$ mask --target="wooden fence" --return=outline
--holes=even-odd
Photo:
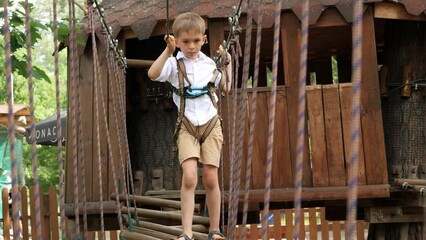
[[[325,218],[325,208],[304,208],[302,213],[305,221],[301,221],[299,233],[301,239],[309,239],[314,240],[321,239],[325,240],[331,239],[335,240],[344,239],[345,231],[345,221],[327,221]],[[58,212],[58,197],[55,187],[49,187],[49,193],[41,196],[41,217],[42,215],[41,231],[42,239],[50,239],[55,240],[64,239],[60,237],[60,220]],[[283,210],[273,210],[271,213],[272,217],[268,228],[267,239],[291,239],[294,231],[294,213],[293,209],[287,209]],[[22,231],[22,239],[32,239],[32,236],[37,236],[34,210],[35,204],[34,191],[34,187],[30,187],[28,196],[28,189],[25,187],[21,189],[21,210],[20,208]],[[8,189],[2,189],[3,231],[3,238],[7,240],[12,239],[11,233],[12,223],[9,206],[10,201]],[[254,240],[261,239],[262,229],[260,225],[256,224],[246,226],[247,232],[246,239]],[[357,221],[357,240],[365,240],[365,231],[369,225],[363,221]],[[107,239],[118,240],[118,231],[109,231],[105,233]],[[88,239],[101,239],[101,234],[94,232],[88,232]],[[238,225],[236,239],[241,239],[242,227]],[[72,235],[66,226],[66,239],[72,239]],[[67,220],[64,224],[67,225]]]

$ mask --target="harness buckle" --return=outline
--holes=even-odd
[[[204,87],[187,87],[185,91],[185,93],[189,95],[189,96],[196,97],[206,94],[210,91]]]

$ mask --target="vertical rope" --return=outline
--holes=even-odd
[[[252,168],[252,153],[254,142],[254,138],[255,122],[257,110],[257,91],[259,71],[260,52],[263,15],[263,1],[260,3],[262,4],[258,12],[257,30],[256,41],[255,62],[253,79],[252,86],[253,89],[251,103],[252,108],[250,116],[250,121],[249,125],[250,127],[249,132],[248,151],[247,155],[246,172],[245,186],[244,197],[243,216],[242,223],[242,239],[246,239],[246,231],[247,215],[249,199],[249,191],[252,174],[251,172]]]
[[[241,165],[243,152],[243,148],[245,128],[246,119],[247,103],[247,84],[249,72],[252,30],[252,18],[251,1],[247,0],[247,22],[245,40],[245,44],[243,64],[242,84],[239,105],[240,103],[238,114],[239,114],[237,134],[237,142],[234,165],[235,164],[233,176],[233,189],[234,193],[232,195],[232,211],[233,215],[231,223],[232,235],[231,233],[232,240],[235,236],[234,234],[236,227],[236,219],[238,211],[238,205],[239,193],[241,177]]]
[[[120,236],[122,233],[123,227],[122,222],[121,209],[118,196],[119,193],[116,174],[113,159],[111,139],[108,123],[109,122],[107,118],[106,106],[104,96],[103,85],[101,80],[99,86],[99,87],[101,99],[100,98],[101,103],[101,107],[103,115],[104,129],[106,133],[107,138],[108,154],[109,163],[112,174],[114,188],[117,194],[116,203],[117,204],[118,218],[120,230]],[[110,49],[108,45],[108,41],[105,42],[106,46],[106,55],[108,66],[108,76],[110,76],[110,69],[111,65],[110,62],[111,62],[109,57],[108,56],[110,52]],[[101,25],[102,31],[102,32],[106,37],[106,33],[105,26]],[[116,117],[115,119],[116,127],[118,127],[119,122],[118,124]],[[112,91],[112,87],[110,90]]]
[[[75,79],[74,82],[74,86],[76,94],[76,105],[74,115],[76,114],[77,122],[78,136],[80,136],[78,139],[78,151],[77,168],[79,168],[79,174],[81,174],[81,184],[79,188],[81,187],[82,200],[83,210],[83,233],[84,239],[88,238],[87,206],[86,185],[85,165],[84,148],[83,134],[82,127],[81,104],[81,98],[80,94],[81,88],[80,78],[78,76],[78,56],[76,35],[75,16],[75,5],[74,0],[69,0],[69,8],[70,30],[70,70],[70,75],[73,74]],[[73,94],[70,95],[74,96]]]
[[[17,180],[16,158],[15,151],[15,126],[13,106],[13,90],[11,56],[11,47],[10,30],[8,10],[8,0],[3,0],[3,7],[4,9],[3,14],[4,24],[3,29],[5,44],[5,59],[6,77],[7,93],[8,115],[9,128],[8,129],[10,148],[10,159],[12,167],[12,208],[13,230],[13,234],[14,238],[20,239],[21,231],[21,227],[19,221],[19,205],[20,199],[19,192],[19,188]]]
[[[69,48],[70,60],[70,89],[71,87],[70,96],[71,100],[70,107],[70,113],[68,117],[71,119],[71,136],[67,139],[70,139],[71,147],[72,145],[71,151],[73,167],[73,189],[74,211],[75,219],[74,230],[76,239],[80,239],[80,235],[79,206],[79,174],[77,148],[77,130],[76,107],[76,95],[77,75],[75,70],[76,68],[76,62],[74,61],[76,52],[75,51],[76,46],[73,43],[73,38],[75,38],[75,29],[74,20],[72,17],[73,8],[74,8],[72,0],[69,0],[69,14],[70,18],[69,22],[70,34],[70,43]],[[57,110],[59,115],[60,111],[59,88],[59,80],[57,80]],[[54,14],[56,17],[56,0],[54,0]],[[60,118],[58,114],[57,123],[60,124]],[[55,42],[55,46],[57,46],[57,39]],[[58,144],[61,144],[61,141],[58,141]]]
[[[264,202],[264,211],[262,225],[262,239],[266,240],[267,236],[268,224],[269,207],[270,203],[271,181],[272,171],[273,149],[274,140],[275,122],[276,100],[277,84],[278,64],[280,36],[280,27],[281,5],[281,1],[277,1],[276,6],[275,13],[274,36],[273,47],[272,80],[270,102],[270,107],[268,125],[268,135],[266,167],[265,195]]]
[[[237,168],[238,162],[242,159],[237,159],[236,154],[236,141],[238,132],[236,126],[236,122],[238,99],[237,89],[238,85],[238,78],[239,58],[241,55],[241,51],[239,43],[239,35],[241,32],[241,28],[233,26],[232,51],[234,56],[234,84],[233,99],[232,108],[233,112],[232,137],[231,163],[230,174],[230,187],[231,189],[229,199],[229,205],[230,221],[228,221],[228,226],[230,230],[230,238],[233,240],[236,232],[235,228],[236,224],[237,213],[233,205],[235,197],[238,197],[238,192],[236,188],[236,182],[239,180],[237,175],[238,167]]]
[[[353,13],[353,19],[354,17],[352,32],[353,51],[352,58],[352,84],[353,86],[352,91],[351,114],[351,143],[350,154],[349,177],[348,188],[349,186],[347,208],[347,239],[356,239],[356,222],[357,200],[358,167],[359,159],[360,129],[360,109],[361,87],[362,54],[362,34],[363,12],[363,0],[355,0],[353,3],[354,12]]]
[[[100,80],[99,77],[99,63],[97,51],[96,37],[95,30],[94,9],[92,1],[88,1],[89,7],[88,5],[89,13],[90,25],[92,42],[92,46],[94,66],[94,91],[95,115],[94,122],[97,123],[99,122],[99,101],[98,96],[99,98],[98,85]],[[104,211],[103,210],[103,197],[102,164],[101,154],[100,147],[101,149],[100,142],[100,133],[99,124],[95,124],[96,126],[96,135],[95,139],[97,147],[97,159],[99,178],[100,211],[101,231],[99,232],[100,236],[100,239],[105,239]]]
[[[304,150],[305,146],[306,102],[306,83],[307,61],[309,26],[309,0],[303,0],[302,5],[302,30],[300,54],[300,58],[298,90],[298,100],[297,131],[297,144],[295,174],[295,183],[294,208],[295,214],[294,239],[299,239],[299,226],[304,219],[301,215],[301,197],[302,189],[303,167]]]
[[[131,168],[129,149],[128,147],[127,130],[125,114],[125,98],[123,97],[124,93],[122,91],[122,87],[120,86],[125,86],[125,78],[124,80],[125,75],[124,66],[121,68],[119,68],[117,61],[114,61],[113,67],[115,76],[115,85],[112,89],[117,88],[118,104],[118,112],[121,117],[119,120],[122,124],[120,124],[120,136],[122,136],[125,148],[125,155],[126,161],[122,161],[120,165],[120,171],[122,175],[127,179],[123,182],[124,188],[124,192],[126,195],[126,204],[129,204],[130,202],[127,195],[131,192],[130,188],[127,182],[128,176],[126,173],[125,169],[128,164]],[[138,222],[136,211],[136,207],[135,210],[133,214],[137,221],[135,222],[139,223]],[[135,207],[136,206],[135,199],[133,203]],[[132,225],[132,220],[128,222]],[[130,226],[129,230],[131,231],[133,230]],[[132,192],[134,193],[134,188],[132,188]],[[129,218],[131,214],[129,211]],[[122,74],[117,74],[120,72]],[[122,239],[124,237],[121,235]]]
[[[27,62],[28,86],[29,96],[30,114],[31,124],[30,131],[31,133],[30,140],[32,147],[32,158],[33,172],[35,192],[35,216],[36,222],[35,226],[37,235],[34,237],[39,240],[41,239],[41,218],[40,205],[39,182],[38,169],[37,150],[35,136],[36,136],[35,127],[35,121],[34,91],[33,82],[32,51],[31,47],[32,45],[31,41],[31,37],[30,10],[30,6],[28,0],[25,0],[25,26],[26,40]]]

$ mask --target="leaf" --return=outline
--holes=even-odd
[[[49,83],[51,83],[51,80],[50,79],[45,72],[36,66],[33,67],[33,72],[34,78],[38,79],[42,79]]]

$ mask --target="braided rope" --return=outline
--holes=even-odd
[[[94,18],[94,9],[93,4],[88,1],[88,4],[90,24],[92,42],[92,46],[94,66],[94,88],[95,116],[94,120],[96,123],[99,122],[99,92],[98,85],[100,80],[99,77],[99,62],[98,58],[97,49]],[[99,177],[100,213],[101,228],[101,232],[99,232],[101,239],[105,239],[105,226],[104,222],[103,199],[103,192],[102,169],[102,165],[100,147],[101,149],[100,142],[100,133],[99,124],[95,124],[96,126],[96,135],[95,139],[97,147],[97,161]]]
[[[127,191],[134,193],[134,189],[133,174],[128,146],[128,142],[127,135],[127,131],[125,115],[125,101],[122,96],[123,101],[121,107],[122,113],[122,123],[124,123],[123,132],[123,136],[126,148],[127,168],[127,174],[123,175],[128,177],[126,179],[127,183],[126,187],[127,186],[131,188]],[[122,50],[117,49],[118,40],[110,42],[111,49],[115,51],[115,55],[118,56],[116,60],[120,60],[124,68],[127,67],[127,64],[124,57],[122,57],[123,54]],[[111,35],[110,29],[108,28],[103,16],[103,11],[98,4],[97,0],[93,0],[98,11],[100,19],[99,19],[101,23],[108,35]],[[121,80],[121,85],[125,85],[124,73],[119,76]],[[137,200],[133,199],[134,206],[136,206],[136,201]],[[121,96],[121,88],[118,88],[118,91],[120,91],[119,96]],[[134,214],[136,217],[136,207]]]
[[[113,65],[115,77],[115,88],[117,89],[118,101],[118,108],[120,119],[119,119],[122,124],[120,124],[120,136],[122,136],[125,148],[125,153],[126,161],[121,161],[120,168],[121,175],[126,177],[125,181],[123,182],[124,186],[124,192],[126,196],[126,204],[130,203],[128,196],[128,194],[130,191],[128,182],[128,178],[125,172],[126,165],[131,167],[130,158],[130,152],[128,147],[128,143],[127,134],[127,130],[125,115],[125,101],[123,92],[121,86],[125,86],[125,68],[119,68],[118,64],[115,60]],[[138,220],[136,212],[136,208],[134,208],[134,212],[133,214],[136,219],[138,224]],[[133,199],[134,206],[136,206],[135,200]],[[134,189],[132,184],[132,191],[134,194]],[[128,222],[132,225],[132,220]],[[131,213],[129,212],[129,218]],[[132,230],[130,226],[129,230]],[[119,75],[118,73],[122,73]]]
[[[119,223],[120,231],[120,235],[122,235],[123,226],[121,213],[121,209],[118,196],[119,192],[117,181],[117,178],[114,165],[113,158],[111,139],[108,123],[104,94],[102,81],[100,81],[99,87],[101,99],[101,108],[103,111],[103,115],[104,129],[106,133],[107,139],[108,155],[109,163],[111,167],[110,168],[112,171],[113,182],[114,188],[117,194],[116,202],[117,206],[118,215],[117,215]],[[108,56],[110,55],[110,49],[108,45],[110,43],[107,41],[105,42],[106,46],[106,55],[108,67],[108,76],[110,76],[111,60]],[[105,26],[102,26],[102,32],[106,38],[106,35]],[[118,128],[118,123],[116,118],[115,118],[116,128]],[[113,116],[116,117],[116,114]],[[112,91],[112,87],[110,90]]]
[[[234,158],[235,158],[233,170],[233,190],[232,199],[230,203],[232,206],[232,214],[231,229],[233,229],[231,236],[232,240],[235,236],[234,234],[236,227],[236,221],[238,210],[238,204],[239,194],[241,175],[241,165],[243,152],[243,148],[245,128],[246,119],[247,103],[247,84],[249,72],[250,58],[251,42],[252,20],[251,1],[247,0],[247,22],[244,54],[243,65],[242,84],[239,105],[240,103],[238,114],[239,114],[237,134],[237,142],[236,151]],[[234,95],[237,95],[236,90]],[[238,113],[234,113],[235,115]]]
[[[70,107],[71,130],[71,144],[72,148],[71,149],[73,169],[73,194],[74,204],[75,226],[74,224],[75,238],[80,240],[80,233],[79,202],[79,180],[77,146],[77,129],[76,106],[76,86],[77,84],[76,63],[74,60],[76,56],[76,52],[75,49],[76,47],[74,39],[71,39],[69,52],[71,61],[69,62],[70,68],[70,97],[71,99],[69,108]],[[73,6],[73,2],[69,0],[69,12],[70,18],[69,23],[70,31],[75,31],[74,19],[72,19]],[[57,88],[57,95],[58,113],[60,112],[59,99],[58,92],[59,94],[59,85]],[[75,32],[70,32],[70,38],[75,38]],[[57,120],[60,125],[60,120],[59,115]],[[55,46],[57,46],[57,42],[55,42]],[[57,1],[54,1],[55,6]],[[62,141],[58,141],[58,143]],[[56,5],[55,10],[56,12]]]
[[[281,5],[281,1],[276,2],[275,17],[274,31],[273,52],[272,77],[271,93],[270,98],[269,118],[268,123],[268,143],[267,148],[266,171],[265,192],[264,205],[262,225],[262,239],[266,240],[267,236],[268,224],[269,207],[270,203],[271,181],[272,171],[273,149],[274,140],[275,122],[276,101],[277,83],[278,64],[279,50],[279,43],[280,25]]]
[[[82,124],[81,107],[81,94],[80,96],[81,87],[80,78],[76,76],[78,76],[78,56],[76,35],[75,16],[75,5],[74,0],[69,0],[69,8],[70,30],[70,73],[73,73],[75,78],[75,85],[74,83],[76,94],[76,110],[74,111],[77,116],[77,122],[78,136],[83,136]],[[84,142],[83,137],[78,137],[78,154],[79,158],[77,164],[80,165],[81,183],[82,181],[81,188],[82,195],[83,215],[83,232],[84,239],[88,239],[88,230],[87,209],[86,182],[84,149]]]
[[[35,239],[41,239],[41,222],[40,199],[40,193],[38,170],[37,150],[35,136],[36,136],[35,125],[36,119],[35,121],[34,92],[33,77],[32,56],[31,41],[31,37],[30,10],[30,5],[28,1],[29,0],[25,0],[25,29],[26,39],[27,63],[28,85],[29,96],[30,114],[31,124],[30,131],[31,133],[30,140],[32,147],[32,163],[33,167],[34,187],[35,209],[35,213],[36,225],[35,223],[36,231]]]
[[[301,196],[302,190],[303,168],[303,163],[305,143],[306,108],[306,83],[307,61],[309,26],[309,0],[303,0],[302,5],[302,26],[300,56],[298,92],[297,137],[297,144],[295,174],[295,187],[294,202],[295,222],[293,239],[299,239],[299,227],[303,218],[301,215]]]
[[[257,91],[259,71],[260,52],[263,15],[263,0],[262,5],[258,12],[257,30],[256,37],[256,41],[255,62],[253,79],[252,86],[253,89],[251,103],[252,108],[250,116],[250,123],[248,147],[246,169],[246,177],[245,182],[244,201],[243,212],[242,225],[242,239],[246,239],[246,231],[247,215],[249,199],[249,191],[252,174],[251,172],[252,168],[252,153],[254,142],[254,138],[255,122],[257,110]]]
[[[353,23],[353,35],[352,76],[352,82],[353,86],[352,91],[351,114],[351,140],[350,157],[348,190],[347,213],[347,239],[356,239],[356,222],[357,200],[358,167],[359,161],[360,128],[360,110],[361,88],[362,53],[362,34],[363,12],[363,0],[355,0],[353,3],[354,10],[353,15],[354,20]]]
[[[4,24],[3,29],[5,44],[5,57],[6,77],[7,93],[8,115],[9,129],[8,129],[10,148],[10,157],[12,168],[12,210],[13,230],[13,234],[14,238],[20,238],[21,232],[21,227],[19,223],[19,203],[20,201],[19,188],[17,180],[16,157],[15,152],[15,126],[13,106],[13,90],[11,56],[11,45],[10,30],[8,8],[8,0],[3,0],[3,7],[4,9],[3,14]]]
[[[241,55],[241,49],[239,43],[239,35],[241,31],[240,27],[234,28],[233,32],[232,45],[232,53],[234,57],[234,86],[234,91],[232,91],[233,96],[232,109],[233,113],[232,136],[231,164],[230,171],[230,189],[231,189],[229,197],[229,214],[230,221],[228,221],[228,229],[230,229],[230,238],[233,240],[236,232],[235,228],[236,224],[237,212],[233,206],[233,200],[238,193],[236,190],[236,182],[240,179],[237,179],[237,174],[238,168],[235,166],[238,165],[237,161],[239,161],[236,157],[236,139],[237,135],[236,120],[237,113],[238,99],[237,89],[238,83],[238,78],[239,58]]]

